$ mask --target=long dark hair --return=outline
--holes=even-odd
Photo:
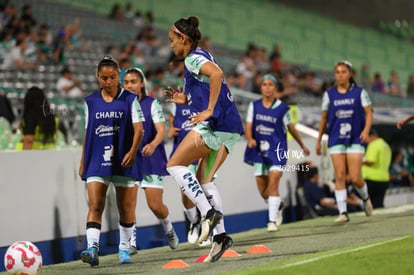
[[[32,86],[34,87],[29,88],[25,96],[24,102],[23,119],[24,122],[29,120],[29,118],[36,121],[40,127],[40,131],[44,134],[44,142],[55,135],[56,131],[56,126],[55,115],[51,111],[49,103],[47,99],[43,90],[36,86]]]
[[[180,32],[189,38],[192,46],[191,48],[194,49],[197,47],[199,42],[201,38],[201,33],[199,29],[198,30],[199,22],[199,18],[195,16],[191,16],[187,18],[188,19],[182,18],[180,19],[175,22],[174,25],[179,31]]]

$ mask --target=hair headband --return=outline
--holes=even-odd
[[[141,76],[142,81],[144,84],[143,92],[146,96],[147,92],[147,78],[146,78],[144,73],[140,68],[136,68],[137,67],[133,68],[130,68],[124,72],[126,73],[124,74],[137,73]]]
[[[261,82],[262,82],[266,79],[271,79],[274,83],[276,86],[278,83],[277,79],[272,75],[270,74],[266,74],[262,77]]]
[[[337,63],[339,66],[339,64],[343,64],[349,67],[350,68],[352,68],[353,67],[351,62],[350,62],[346,60],[343,60]]]
[[[174,25],[172,25],[171,30],[172,31],[176,33],[189,38],[189,36],[183,33]]]
[[[145,89],[146,89],[147,83],[147,81],[144,73],[140,68],[134,67],[132,68],[130,68],[126,70],[125,74],[136,72],[137,73],[141,76],[142,80],[142,81],[144,84]]]

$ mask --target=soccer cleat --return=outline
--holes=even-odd
[[[213,244],[211,249],[208,255],[204,260],[204,262],[214,262],[218,261],[225,251],[233,245],[233,241],[232,238],[224,233],[222,233],[222,234],[214,236],[213,240]]]
[[[166,233],[168,240],[169,245],[171,249],[176,249],[178,247],[179,241],[178,237],[175,232],[174,229],[173,229]]]
[[[82,251],[80,255],[82,262],[87,263],[89,263],[91,267],[100,265],[99,264],[99,262],[98,249],[95,247],[91,247],[87,249],[83,251]]]
[[[345,212],[341,213],[334,221],[334,222],[339,223],[349,222],[350,220],[347,213]]]
[[[276,220],[276,225],[279,226],[283,223],[283,214],[284,204],[282,201],[279,206],[277,219]]]
[[[129,250],[125,250],[126,249],[122,250],[119,250],[118,254],[119,258],[120,265],[121,264],[127,264],[132,262],[130,257],[130,253]]]
[[[200,224],[198,223],[194,224],[191,224],[187,235],[187,239],[189,243],[194,244],[196,243],[199,237],[200,233]]]
[[[371,216],[373,213],[373,208],[372,203],[369,197],[367,199],[363,201],[365,214],[367,216]]]
[[[202,219],[200,237],[199,235],[198,243],[202,243],[203,241],[207,239],[211,232],[220,221],[223,217],[222,213],[212,208],[207,212],[206,216],[203,220]]]
[[[206,247],[211,245],[211,237],[209,237],[201,243],[198,244],[200,248],[201,247]]]
[[[135,246],[131,246],[129,249],[129,251],[130,255],[134,255],[138,253],[138,248]]]
[[[278,228],[276,224],[276,222],[268,222],[267,227],[268,232],[275,232],[279,229]]]

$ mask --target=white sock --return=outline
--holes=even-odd
[[[359,194],[363,200],[369,199],[368,198],[368,190],[367,185],[364,181],[364,184],[362,188],[360,188],[354,185],[354,186],[356,190]]]
[[[188,209],[184,209],[184,211],[185,215],[192,225],[197,223],[199,219],[197,209],[194,205],[194,207]]]
[[[276,222],[278,213],[279,205],[280,207],[281,200],[280,196],[269,196],[268,199],[268,217],[270,222]]]
[[[134,227],[133,232],[130,239],[130,245],[136,247],[137,247],[136,242],[136,222],[134,222]]]
[[[100,231],[102,230],[95,228],[87,228],[86,231],[87,242],[87,246],[88,248],[92,247],[96,247],[99,248]]]
[[[211,206],[213,206],[216,210],[221,212],[222,213],[223,213],[222,200],[220,193],[216,186],[213,182],[208,182],[210,183],[203,184],[201,185]],[[224,219],[222,219],[216,226],[215,228],[214,235],[220,234],[225,232]]]
[[[187,196],[197,207],[199,209],[202,216],[205,216],[211,208],[211,206],[208,201],[195,175],[185,166],[174,166],[166,168],[169,173],[176,181],[183,191]]]
[[[340,215],[341,214],[347,211],[347,205],[346,201],[347,195],[347,190],[345,189],[341,189],[343,190],[335,190],[335,196],[338,209]]]
[[[170,216],[168,215],[167,217],[163,219],[159,219],[160,222],[163,228],[165,233],[166,233],[172,230],[173,228],[171,220],[170,221]]]
[[[135,228],[135,225],[133,225],[129,227],[125,227],[119,224],[120,237],[119,250],[126,250],[130,248],[130,240]]]

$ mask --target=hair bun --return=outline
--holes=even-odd
[[[108,55],[105,55],[102,59],[102,61],[108,60],[115,61],[115,60],[112,56]]]
[[[98,64],[98,68],[102,66],[104,66],[108,65],[116,67],[118,70],[120,69],[118,61],[111,56],[109,55],[105,55],[100,61]]]
[[[195,16],[191,16],[186,20],[188,20],[190,24],[196,28],[198,28],[199,24],[199,18]]]

